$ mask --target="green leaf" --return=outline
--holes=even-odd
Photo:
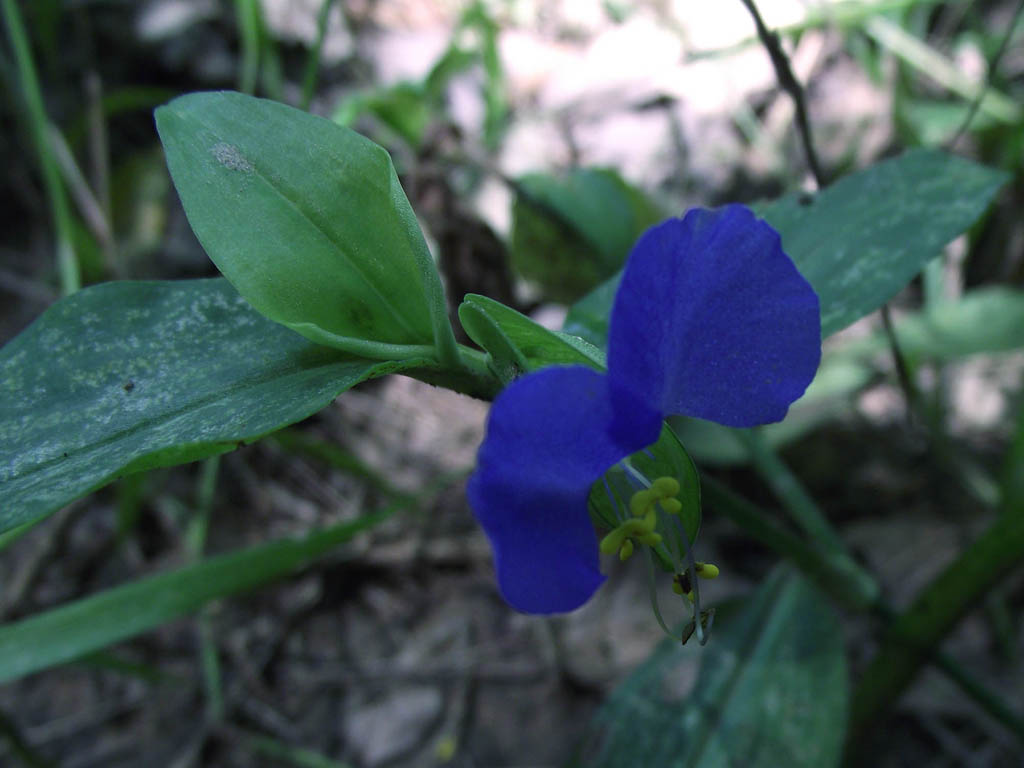
[[[605,356],[599,349],[575,336],[546,329],[524,315],[490,298],[475,294],[467,294],[458,312],[466,331],[474,341],[490,353],[495,360],[505,360],[515,354],[513,362],[531,371],[550,365],[564,365],[581,364],[603,370],[605,366]]]
[[[734,612],[722,609],[705,648],[684,647],[668,640],[610,696],[591,724],[579,764],[594,768],[632,768],[637,765],[663,768],[709,768],[741,766],[745,768],[828,768],[839,763],[844,739],[848,684],[841,628],[829,603],[797,574],[779,568]],[[694,683],[691,670],[695,664],[700,667]]]
[[[338,124],[346,127],[355,121],[360,114],[371,113],[389,129],[412,147],[420,147],[431,118],[431,109],[436,98],[431,99],[423,86],[408,82],[399,82],[392,86],[353,95],[338,105],[331,119]]]
[[[301,538],[280,540],[218,556],[171,571],[144,578],[0,627],[0,682],[4,682],[72,660],[147,631],[197,610],[210,601],[240,593],[277,580],[310,564],[313,560],[390,516],[398,507],[316,531]]]
[[[821,302],[823,339],[879,308],[908,283],[951,240],[971,226],[985,210],[1008,177],[1005,173],[936,151],[917,149],[845,177],[811,198],[798,193],[758,207],[758,213],[780,232],[784,248],[817,292]],[[614,297],[618,276],[580,301],[569,313],[564,329],[597,344],[607,337],[607,319]]]
[[[617,275],[611,279],[604,282],[570,307],[563,326],[563,331],[577,336],[602,349],[606,346],[612,308],[621,275]]]
[[[895,329],[901,350],[907,357],[952,360],[982,353],[996,353],[1010,351],[1024,346],[1024,292],[1001,286],[981,288],[971,291],[956,301],[942,301],[920,312],[909,314],[897,321]],[[866,339],[850,342],[846,348],[847,354],[863,356],[888,349],[888,340],[880,333]]]
[[[488,353],[487,361],[489,369],[505,386],[526,372],[529,368],[528,362],[518,348],[508,337],[497,322],[479,305],[470,301],[464,301],[460,306],[458,312],[460,322],[469,337]]]
[[[54,305],[0,353],[0,533],[36,519],[127,473],[182,463],[224,452],[309,416],[327,405],[335,396],[365,379],[407,369],[426,361],[384,362],[360,359],[314,344],[255,312],[224,280],[107,283],[78,292]]]
[[[551,298],[564,301],[572,301],[620,268],[638,236],[648,227],[663,218],[663,214],[638,190],[632,187],[613,170],[597,168],[574,169],[563,177],[532,173],[517,180],[510,251],[513,265],[523,276],[540,283]]]
[[[345,127],[281,104],[231,92],[188,94],[156,110],[156,120],[171,174],[194,232],[218,268],[259,312],[314,341],[365,357],[392,359],[423,354],[422,346],[437,344],[442,355],[454,355],[455,344],[447,318],[441,281],[387,151]]]
[[[818,293],[821,301],[823,339],[880,307],[906,285],[949,242],[969,228],[982,215],[1008,177],[1003,171],[984,167],[958,157],[931,150],[916,149],[841,179],[809,200],[794,194],[760,207],[759,214],[780,232],[785,250]]]

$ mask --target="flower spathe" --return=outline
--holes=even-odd
[[[820,313],[817,295],[782,249],[779,235],[743,205],[730,205],[715,210],[697,209],[648,229],[631,251],[616,296],[610,320],[607,375],[583,366],[551,366],[512,382],[495,400],[467,491],[470,504],[491,542],[500,589],[508,604],[527,613],[563,613],[581,606],[602,583],[597,540],[586,506],[590,487],[614,464],[657,441],[665,415],[678,414],[702,418],[738,428],[779,421],[812,380],[820,360]]]

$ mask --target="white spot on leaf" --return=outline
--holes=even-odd
[[[211,147],[210,151],[218,163],[229,170],[239,171],[247,174],[252,173],[254,169],[250,162],[241,154],[237,147],[223,142],[220,142]]]

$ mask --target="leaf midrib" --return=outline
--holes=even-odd
[[[395,321],[412,337],[416,337],[416,331],[407,324],[406,320],[392,303],[363,272],[355,261],[351,259],[328,232],[312,218],[307,211],[281,191],[260,168],[253,156],[248,154],[244,156],[252,166],[252,173],[268,188],[300,215],[314,230],[330,244],[332,248],[378,299]],[[220,141],[234,145],[219,132],[216,127],[204,121],[201,115],[197,115],[192,109],[188,112],[196,117],[197,122]]]

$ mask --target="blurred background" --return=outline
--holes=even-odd
[[[466,292],[484,293],[559,328],[567,305],[615,273],[642,229],[690,206],[759,200],[814,186],[794,124],[794,112],[741,0],[494,0],[473,3],[436,0],[36,0],[18,3],[50,126],[48,140],[68,203],[61,224],[40,169],[16,47],[5,15],[0,94],[0,343],[15,336],[62,294],[56,244],[72,249],[85,285],[112,279],[179,279],[217,275],[192,234],[169,179],[152,120],[152,108],[191,90],[236,89],[305,108],[360,131],[389,149],[439,263],[454,310]],[[463,483],[482,435],[488,404],[397,376],[361,385],[306,422],[213,461],[126,477],[0,546],[0,614],[6,622],[172,567],[400,503],[409,509],[342,550],[252,595],[209,604],[202,612],[76,662],[0,686],[0,765],[94,766],[564,766],[605,697],[661,642],[639,563],[613,566],[609,585],[578,613],[548,620],[514,614],[496,594],[488,547],[463,498]],[[1012,174],[993,209],[892,303],[896,329],[924,404],[911,419],[876,315],[829,339],[824,359],[830,379],[770,438],[898,608],[904,606],[978,531],[995,502],[1002,458],[1014,436],[1024,377],[1024,276],[1024,29],[1017,0],[966,2],[761,0],[757,5],[804,85],[813,137],[827,180],[915,146],[943,147]],[[1021,766],[1022,744],[935,672],[926,672],[872,738],[870,765]],[[942,647],[1021,708],[1024,582],[1017,572]],[[778,557],[707,508],[698,554],[723,568],[704,601],[723,604],[760,582]],[[768,508],[779,506],[738,445],[695,428],[684,442],[704,471]],[[873,648],[870,622],[848,615],[843,626],[853,675]],[[928,333],[923,310],[939,302],[947,337]],[[933,456],[936,429],[947,458]]]

